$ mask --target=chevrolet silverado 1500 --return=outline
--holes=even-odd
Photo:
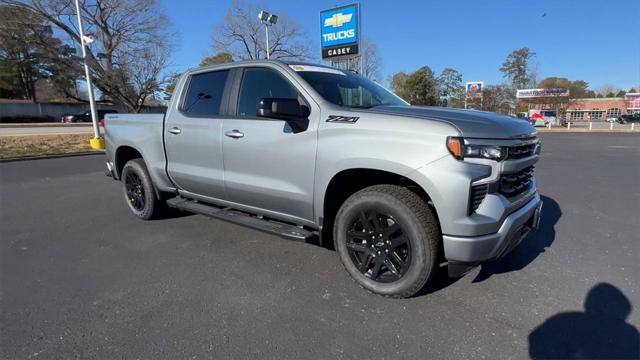
[[[256,61],[225,64],[188,71],[181,77],[165,114],[107,114],[105,134],[109,175],[123,183],[124,198],[133,214],[143,220],[159,216],[166,206],[222,219],[294,239],[320,239],[321,244],[333,244],[349,276],[370,292],[393,297],[411,297],[433,277],[435,267],[447,264],[450,275],[459,276],[477,264],[504,256],[538,225],[542,203],[536,189],[534,166],[541,150],[535,129],[527,122],[487,112],[412,106],[381,86],[357,74],[321,65],[272,61]]]

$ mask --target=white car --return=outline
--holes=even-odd
[[[547,121],[546,121],[543,119],[532,119],[531,121],[533,126],[536,127],[544,127],[547,125]]]

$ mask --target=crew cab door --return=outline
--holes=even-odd
[[[164,130],[164,135],[167,158],[167,172],[172,181],[177,185],[180,190],[217,199],[224,199],[223,164],[221,137],[223,120],[227,111],[228,99],[231,80],[231,70],[220,70],[194,73],[186,81],[180,98],[167,113]]]
[[[223,133],[222,137],[226,192],[229,201],[269,213],[275,213],[311,221],[313,217],[313,196],[315,163],[317,143],[317,118],[320,112],[316,104],[305,99],[303,89],[291,75],[286,75],[275,68],[263,67],[248,67],[238,70],[230,103],[231,111],[237,115],[223,120]],[[287,121],[256,116],[258,103],[262,98],[293,98],[310,106],[311,115],[302,123],[308,125],[303,129],[294,131]]]

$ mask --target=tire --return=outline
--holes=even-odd
[[[139,158],[130,160],[126,163],[121,174],[122,188],[126,203],[133,214],[137,217],[144,220],[149,220],[157,218],[162,214],[165,206],[163,202],[157,198],[151,178],[142,159]]]
[[[357,283],[370,292],[388,297],[399,298],[411,297],[423,288],[433,275],[441,237],[437,221],[433,212],[419,196],[406,188],[394,185],[375,185],[356,192],[344,202],[337,213],[334,225],[334,240],[336,249],[346,270]]]

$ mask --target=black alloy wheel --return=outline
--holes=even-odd
[[[145,206],[145,196],[142,182],[139,176],[134,172],[127,172],[125,179],[125,185],[126,195],[128,200],[133,208],[138,211],[142,211]]]
[[[405,298],[415,295],[432,277],[441,240],[441,236],[435,213],[422,197],[407,188],[389,184],[380,184],[365,188],[353,194],[344,201],[336,215],[333,227],[333,236],[336,249],[345,268],[354,281],[367,290],[380,295],[397,298]]]
[[[121,173],[122,188],[125,199],[129,208],[134,215],[139,218],[145,220],[161,217],[166,208],[164,201],[158,198],[151,178],[143,160],[138,158],[127,161]]]
[[[347,240],[346,244],[349,257],[358,270],[367,277],[375,281],[385,283],[392,282],[402,278],[409,268],[411,261],[411,247],[406,234],[398,223],[391,216],[381,213],[375,209],[367,209],[360,212],[347,231]]]

